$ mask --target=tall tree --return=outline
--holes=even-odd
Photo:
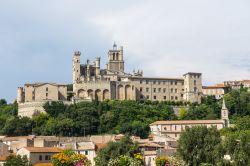
[[[223,154],[220,150],[221,148],[220,143],[221,145],[221,140],[219,131],[214,127],[210,128],[208,128],[204,126],[197,126],[191,128],[187,127],[185,131],[181,135],[180,139],[179,140],[178,153],[182,159],[186,162],[187,165],[192,166],[198,166],[202,163],[206,163],[215,164],[217,160],[221,160]]]

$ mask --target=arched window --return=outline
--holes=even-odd
[[[197,87],[194,87],[194,91],[196,94],[197,90]]]

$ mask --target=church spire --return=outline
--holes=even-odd
[[[225,127],[229,127],[229,112],[226,106],[224,98],[223,99],[223,100],[221,112],[221,119],[224,120],[225,124]]]

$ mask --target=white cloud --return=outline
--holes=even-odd
[[[85,0],[53,0],[36,1],[28,0],[1,0],[0,5],[0,37],[0,70],[3,77],[0,82],[0,98],[7,98],[10,102],[15,96],[16,88],[26,82],[38,81],[71,82],[71,58],[74,50],[82,51],[84,59],[91,59],[101,55],[103,67],[106,59],[106,53],[114,41],[124,46],[126,65],[128,71],[139,68],[144,70],[144,74],[148,76],[159,76],[180,77],[184,73],[189,71],[202,72],[205,84],[210,84],[233,79],[246,79],[250,77],[250,49],[249,45],[250,41],[250,10],[250,1],[244,0],[174,0],[130,0],[122,1],[108,0],[104,1],[96,0],[89,1]]]
[[[248,65],[250,61],[250,48],[248,44],[250,40],[250,22],[248,21],[250,17],[249,2],[245,1],[218,1],[214,0],[204,1],[193,0],[185,1],[178,0],[174,1],[168,1],[162,0],[160,1],[147,1],[146,3],[138,4],[115,13],[109,12],[98,15],[93,19],[93,23],[97,28],[101,34],[109,34],[113,40],[117,40],[124,45],[127,50],[126,56],[128,61],[138,65],[144,69],[146,73],[161,76],[175,76],[190,71],[202,72],[206,83],[215,83],[225,80],[249,78],[250,74]]]

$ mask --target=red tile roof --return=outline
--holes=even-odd
[[[25,147],[25,150],[26,148],[29,152],[36,153],[58,153],[62,151],[62,149],[54,147]]]
[[[107,145],[108,144],[101,143],[97,143],[95,144],[96,146],[97,151],[98,150],[106,147]]]
[[[178,120],[174,121],[157,121],[149,125],[164,125],[179,124],[224,124],[224,121],[222,120]]]
[[[7,157],[8,156],[0,156],[0,161],[6,161]]]

